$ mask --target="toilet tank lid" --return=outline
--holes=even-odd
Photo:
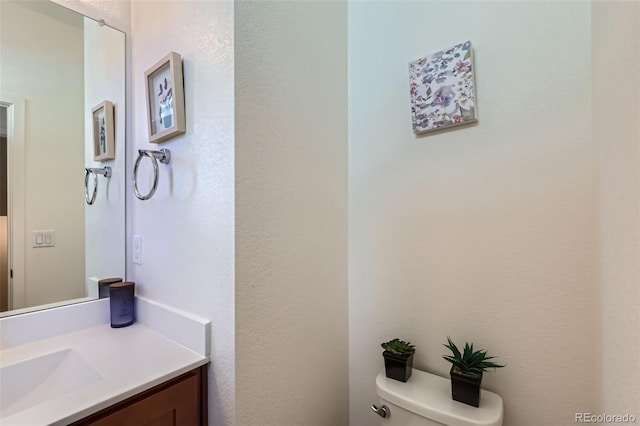
[[[501,426],[503,418],[503,402],[500,395],[481,389],[480,406],[476,408],[453,400],[451,396],[450,380],[433,374],[414,369],[411,378],[405,383],[387,378],[384,369],[377,375],[376,382],[377,394],[383,399],[408,411],[437,422],[452,426]]]

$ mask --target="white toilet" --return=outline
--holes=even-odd
[[[476,408],[453,400],[451,396],[450,380],[442,377],[414,369],[411,378],[405,383],[387,378],[383,369],[376,378],[377,393],[380,398],[379,404],[370,407],[379,415],[379,426],[431,426],[436,425],[459,426],[501,426],[503,421],[503,402],[501,396],[481,389],[480,406]]]

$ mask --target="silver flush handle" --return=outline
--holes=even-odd
[[[390,412],[389,408],[385,405],[384,404],[379,407],[377,407],[374,403],[371,407],[372,410],[381,417],[385,418],[390,416]]]

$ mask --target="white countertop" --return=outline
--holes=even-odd
[[[4,367],[33,358],[71,348],[88,362],[101,377],[93,383],[79,389],[60,394],[28,409],[14,413],[0,419],[1,426],[26,425],[65,425],[91,414],[209,362],[208,351],[199,353],[167,337],[156,330],[170,329],[167,334],[180,334],[181,330],[177,328],[176,311],[169,308],[168,316],[163,316],[163,306],[143,299],[144,306],[140,306],[140,315],[148,323],[138,322],[123,328],[111,328],[108,323],[5,348],[0,351],[0,365]],[[203,334],[209,331],[208,322],[200,322],[191,330],[184,330],[184,335],[196,330],[196,334]],[[103,309],[106,302],[96,302],[96,309]],[[207,345],[208,336],[201,337]]]

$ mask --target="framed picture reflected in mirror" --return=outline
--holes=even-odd
[[[92,109],[93,137],[93,149],[95,161],[103,161],[115,159],[115,141],[114,134],[115,130],[114,121],[114,106],[112,102],[108,101],[104,101]]]

